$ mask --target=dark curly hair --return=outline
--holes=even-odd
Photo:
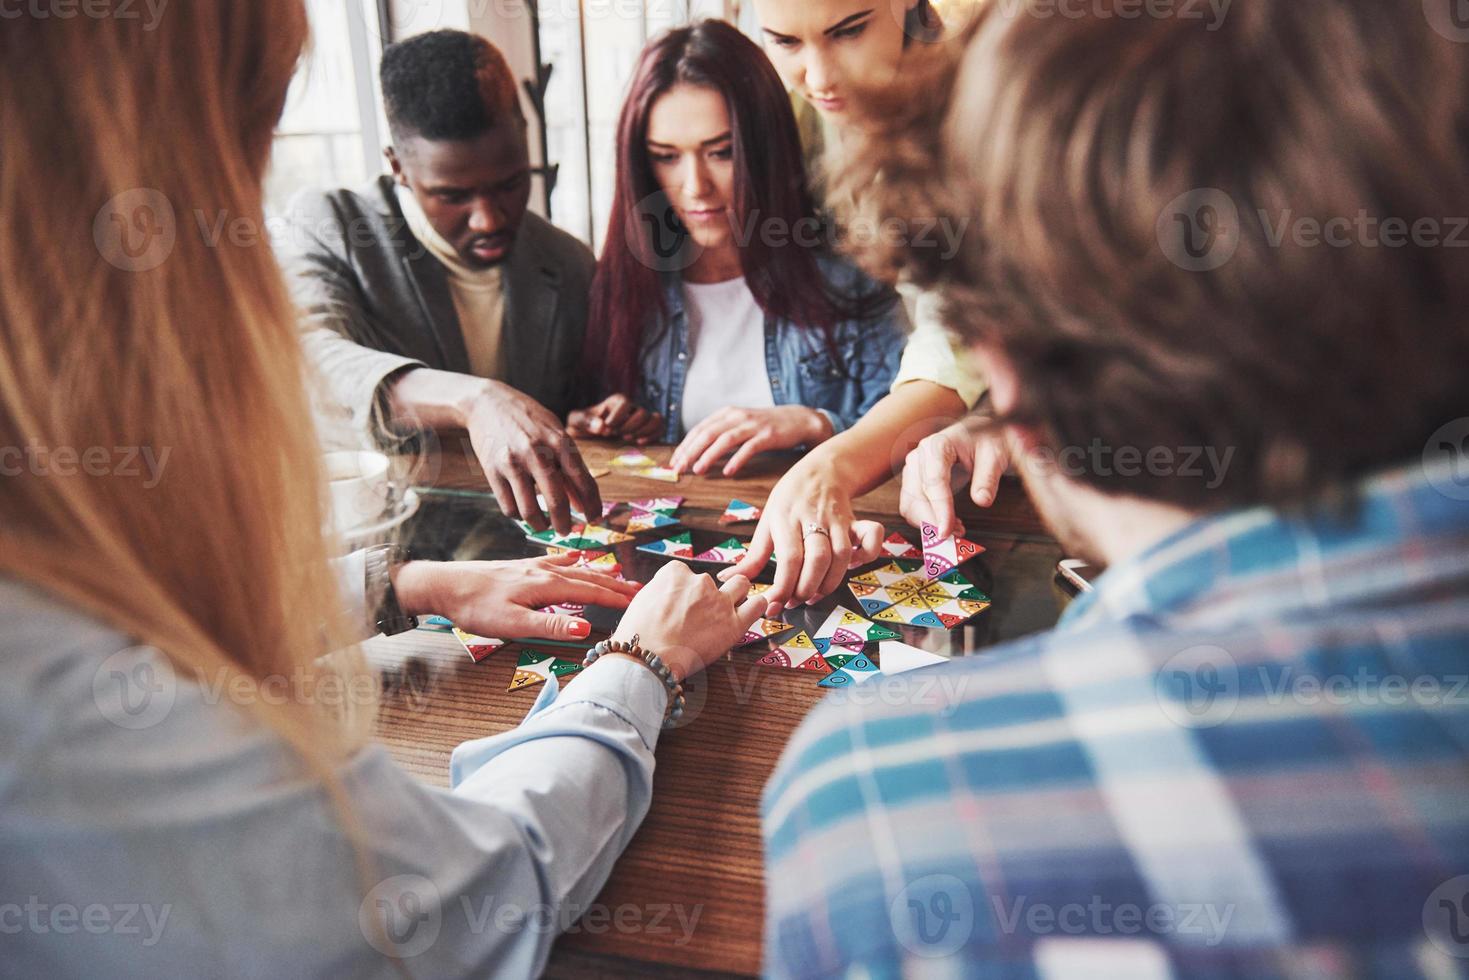
[[[485,38],[458,30],[440,30],[418,35],[387,47],[381,60],[380,78],[389,126],[395,143],[414,136],[436,141],[470,139],[480,135],[508,117],[524,123],[513,75],[502,53]]]

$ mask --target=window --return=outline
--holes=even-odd
[[[551,213],[557,225],[600,248],[609,215],[615,176],[615,139],[617,118],[635,62],[647,40],[666,29],[704,17],[722,17],[735,22],[754,37],[753,5],[746,0],[645,0],[636,6],[602,0],[542,0],[538,6],[541,59],[553,68],[545,97],[548,160],[559,167],[557,183],[551,198]]]
[[[380,8],[376,0],[306,0],[312,35],[310,46],[292,84],[273,147],[271,165],[266,181],[267,212],[281,214],[292,197],[301,189],[361,185],[382,170],[383,123],[375,74],[382,50]]]

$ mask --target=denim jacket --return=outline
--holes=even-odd
[[[875,312],[867,318],[842,320],[832,329],[833,347],[840,360],[834,360],[821,332],[769,314],[765,318],[765,364],[776,405],[802,405],[820,411],[830,421],[835,435],[850,427],[887,393],[897,372],[909,329],[908,317],[896,293],[870,279],[849,262],[831,255],[818,256],[819,267],[833,293],[842,298],[879,297],[872,302]],[[682,403],[689,359],[688,324],[681,278],[675,274],[664,277],[666,317],[661,314],[645,333],[640,360],[639,404],[648,410],[662,413],[666,421],[665,442],[678,443],[686,433],[682,417]]]

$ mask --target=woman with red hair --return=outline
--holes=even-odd
[[[848,428],[887,391],[898,368],[907,320],[895,294],[835,255],[806,183],[795,119],[780,78],[760,48],[728,23],[712,20],[673,30],[649,44],[638,63],[619,122],[617,181],[609,227],[593,286],[583,372],[590,408],[572,414],[568,427],[577,435],[681,441],[674,467],[702,471],[728,455],[724,472],[732,476],[756,452],[815,445]]]

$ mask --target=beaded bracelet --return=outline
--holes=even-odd
[[[685,705],[684,689],[681,683],[674,679],[671,669],[656,654],[640,649],[638,634],[634,634],[629,642],[602,640],[590,649],[582,662],[583,669],[589,667],[602,656],[608,653],[624,654],[636,658],[659,678],[672,694],[662,727],[669,730],[683,717]]]

